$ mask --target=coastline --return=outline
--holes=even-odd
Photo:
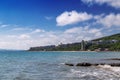
[[[29,52],[120,52],[120,51],[32,51],[26,50]]]

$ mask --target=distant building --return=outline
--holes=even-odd
[[[99,49],[95,49],[95,51],[109,51],[109,49],[107,48],[97,48]]]
[[[84,51],[85,51],[85,43],[83,39],[81,42],[81,50]]]
[[[117,43],[119,41],[117,40],[112,40],[113,43]]]

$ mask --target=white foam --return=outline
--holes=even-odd
[[[110,69],[115,72],[120,72],[120,67],[111,67]]]
[[[91,69],[91,68],[86,70],[82,69],[84,70],[79,69],[75,69],[73,68],[69,70],[71,71],[66,74],[67,77],[76,77],[83,78],[87,76],[91,76],[91,79],[94,78],[97,80],[97,79],[100,80],[115,80],[119,78],[120,78],[120,67],[113,67],[109,65],[99,65],[98,67],[100,68],[95,68],[94,70],[94,66],[92,70]]]
[[[73,73],[81,73],[81,71],[79,70],[71,69],[70,71]]]
[[[65,65],[65,63],[60,63],[60,65]]]
[[[116,72],[120,72],[120,67],[113,67],[109,65],[98,65],[98,67],[108,70],[110,70]]]

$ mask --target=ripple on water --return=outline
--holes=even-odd
[[[101,66],[103,67],[89,67],[85,69],[84,67],[77,68],[71,69],[70,70],[69,74],[68,72],[66,76],[68,77],[75,78],[79,78],[81,80],[120,80],[120,67],[114,67],[108,66],[110,67],[106,66]],[[72,79],[75,80],[77,79]]]
[[[1,53],[0,58],[0,80],[120,80],[120,68],[116,67],[112,67],[107,65],[103,66],[95,67],[78,67],[72,66],[72,67],[64,65],[64,63],[75,63],[73,64],[83,61],[88,61],[89,59],[93,59],[92,60],[97,58],[97,59],[101,60],[101,58],[106,58],[106,57],[110,58],[114,56],[115,57],[119,57],[120,55],[120,54],[116,53],[115,54],[111,53],[105,53],[101,54],[97,53],[88,53],[84,52],[84,54],[79,52],[70,53],[56,53],[58,52],[53,53],[47,52],[43,53],[37,52],[11,52],[7,52],[7,54],[5,53]]]

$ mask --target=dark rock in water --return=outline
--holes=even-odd
[[[120,67],[120,63],[110,63],[112,64],[108,64],[110,65],[114,67],[114,66],[119,67]]]
[[[104,63],[99,63],[99,65],[107,65]]]
[[[111,58],[109,59],[104,59],[107,60],[120,60],[120,58]]]
[[[75,66],[88,67],[92,66],[105,65],[109,65],[115,67],[120,67],[120,63],[92,63],[82,62],[84,63],[80,63],[76,64]],[[74,64],[69,63],[65,63],[65,65],[72,66],[73,66],[75,65]]]
[[[65,63],[65,65],[72,66],[74,66],[74,64],[69,63]]]
[[[99,64],[95,63],[97,64],[92,64],[92,66],[97,66],[101,64]]]
[[[85,67],[92,66],[92,64],[90,63],[79,63],[75,66],[84,66]]]

